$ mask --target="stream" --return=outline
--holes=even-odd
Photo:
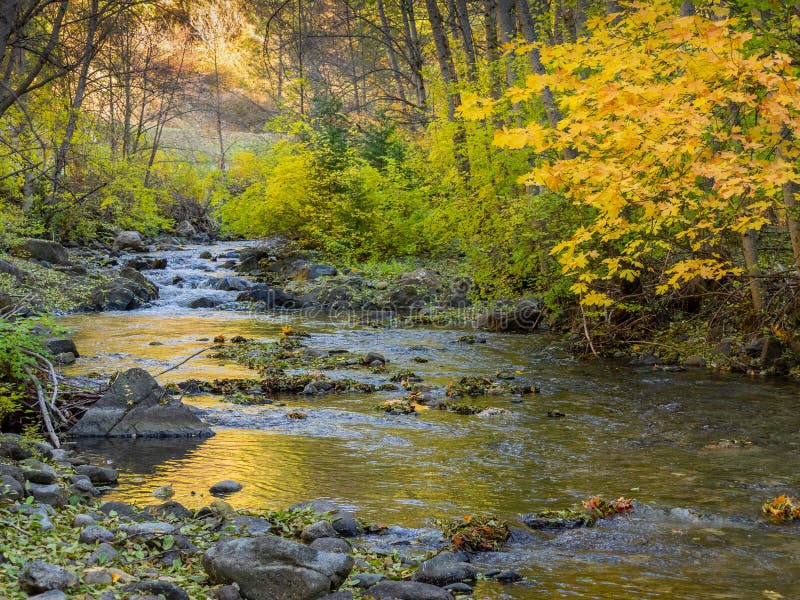
[[[138,311],[67,315],[58,320],[72,335],[83,357],[65,371],[69,375],[108,374],[136,366],[157,374],[205,347],[218,335],[277,340],[284,325],[309,331],[308,344],[319,349],[382,353],[389,361],[388,373],[411,368],[427,384],[442,387],[462,376],[517,372],[534,381],[542,393],[525,397],[491,396],[484,403],[508,412],[484,418],[430,410],[416,416],[388,415],[373,407],[402,392],[356,393],[281,397],[286,406],[237,406],[213,396],[186,397],[183,401],[201,408],[217,433],[209,439],[87,441],[79,448],[101,457],[121,471],[120,485],[104,498],[148,505],[155,487],[172,484],[176,500],[194,509],[210,503],[209,485],[226,478],[244,482],[244,489],[227,500],[236,508],[283,508],[300,501],[326,497],[352,508],[364,519],[399,526],[396,547],[407,544],[402,532],[431,527],[431,518],[489,512],[513,521],[523,512],[566,508],[594,495],[635,497],[634,514],[604,521],[592,528],[547,533],[519,530],[501,551],[475,557],[477,565],[518,570],[526,580],[513,585],[479,581],[475,598],[524,600],[550,597],[707,599],[800,597],[800,529],[795,525],[770,525],[759,515],[762,503],[780,494],[800,494],[798,384],[788,381],[718,374],[707,370],[668,372],[638,369],[616,362],[587,363],[573,359],[552,335],[480,334],[487,342],[469,345],[456,341],[471,330],[372,327],[355,325],[346,318],[277,311],[257,314],[225,309],[188,309],[186,304],[203,295],[232,303],[237,293],[209,289],[211,279],[234,274],[198,255],[204,251],[223,256],[243,246],[241,242],[152,253],[168,259],[166,270],[143,272],[160,286],[160,299]],[[202,355],[159,377],[161,384],[195,378],[254,377],[254,372]],[[338,371],[330,375],[385,382],[387,375]],[[749,440],[747,447],[720,448],[719,441]],[[308,413],[306,420],[287,419],[290,409]],[[550,418],[547,411],[560,411],[564,418]]]

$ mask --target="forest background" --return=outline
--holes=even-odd
[[[473,280],[475,298],[492,299],[533,294],[544,300],[555,323],[577,326],[592,351],[649,339],[694,323],[711,340],[731,331],[778,336],[788,347],[798,346],[800,252],[797,195],[800,118],[800,9],[793,1],[755,0],[618,2],[583,0],[4,0],[0,4],[0,248],[11,249],[21,238],[38,237],[85,245],[131,228],[150,235],[173,231],[183,221],[215,235],[258,237],[282,235],[345,264],[390,263],[410,258],[459,261]]]

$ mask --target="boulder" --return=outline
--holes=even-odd
[[[214,308],[224,302],[222,300],[204,296],[190,300],[187,304],[188,308],[196,309],[207,308]]]
[[[152,376],[141,368],[133,368],[119,375],[109,390],[84,415],[70,431],[70,435],[81,437],[182,437],[200,436],[204,437],[213,435],[211,429],[196,417],[190,408],[182,404],[179,399],[171,399]]]
[[[197,231],[190,221],[186,220],[181,221],[176,229],[176,232],[178,236],[190,239],[196,236]]]
[[[367,589],[388,578],[380,573],[357,573],[352,579],[355,587],[361,589]]]
[[[86,558],[86,564],[90,565],[101,564],[107,564],[116,560],[119,556],[119,552],[114,547],[107,543],[100,543],[92,553]]]
[[[34,594],[46,592],[52,590],[62,590],[70,588],[74,586],[78,583],[77,578],[74,574],[56,565],[51,564],[41,560],[34,560],[25,564],[20,574],[20,584],[23,589],[30,594]]]
[[[238,301],[243,301],[264,303],[268,309],[275,308],[296,308],[298,304],[297,299],[291,295],[278,288],[272,288],[264,284],[258,284],[245,291],[241,292],[236,299]]]
[[[22,473],[26,481],[44,485],[55,484],[58,480],[58,475],[54,468],[33,458],[31,458],[20,462],[19,466],[23,469]]]
[[[337,590],[353,568],[353,558],[345,554],[320,552],[309,547],[275,536],[266,535],[251,538],[221,539],[203,555],[202,563],[212,582],[222,584],[237,583],[244,597],[250,600],[314,600]]]
[[[51,353],[55,355],[63,353],[72,353],[78,359],[80,356],[74,341],[67,338],[51,338],[46,341],[46,346]]]
[[[304,543],[310,543],[321,538],[333,538],[337,537],[337,533],[330,522],[326,520],[321,520],[302,529],[301,538]]]
[[[129,504],[117,501],[110,501],[102,504],[99,508],[100,512],[106,515],[110,515],[113,513],[120,516],[132,518],[137,516],[138,512],[135,507]]]
[[[513,306],[492,309],[477,318],[475,328],[491,331],[524,333],[534,331],[541,322],[543,315],[543,305],[539,300],[532,298],[527,298],[517,301]]]
[[[90,303],[95,310],[103,311],[110,310],[133,310],[140,307],[144,303],[152,301],[158,297],[158,287],[134,269],[127,267],[120,272],[120,277],[102,285],[93,292],[90,298]]]
[[[268,533],[272,528],[272,523],[265,519],[260,517],[237,514],[226,519],[225,524],[226,531],[231,531],[236,534],[241,534],[245,533],[253,535]]]
[[[76,362],[76,358],[74,354],[70,352],[66,352],[54,355],[54,362],[59,365],[64,366],[68,366],[73,364]]]
[[[475,567],[463,560],[462,556],[449,552],[443,552],[438,555],[422,563],[413,576],[413,580],[441,587],[454,583],[466,581],[475,581],[478,571]]]
[[[261,261],[268,259],[272,255],[272,250],[265,248],[245,248],[239,253],[240,262],[236,269],[239,273],[256,275],[262,273]]]
[[[25,492],[21,483],[9,475],[5,474],[0,474],[0,503],[8,501],[15,501],[25,497]]]
[[[91,465],[79,465],[75,470],[77,474],[87,476],[91,482],[96,485],[109,485],[117,483],[119,476],[119,470]]]
[[[319,306],[331,309],[346,309],[354,305],[355,291],[347,285],[337,285],[332,287],[325,287],[311,292],[301,297],[300,301],[303,306]]]
[[[62,507],[66,505],[68,500],[67,493],[57,484],[48,484],[46,485],[33,483],[29,481],[25,486],[26,492],[38,502],[54,506]]]
[[[352,553],[352,548],[348,542],[338,537],[325,537],[316,539],[309,544],[310,547],[323,552],[336,552],[348,554]]]
[[[158,521],[144,521],[127,526],[122,529],[129,539],[133,540],[141,538],[149,538],[157,536],[171,535],[177,533],[178,529],[176,526],[169,523]]]
[[[310,280],[314,280],[320,277],[329,277],[336,276],[338,273],[336,268],[330,265],[320,264],[307,264],[302,267],[297,276]]]
[[[367,594],[376,600],[452,600],[453,597],[450,592],[439,587],[421,582],[411,581],[393,581],[385,580],[368,589]]]
[[[15,434],[4,434],[0,433],[0,458],[7,458],[18,461],[33,457],[33,453],[29,447],[24,443],[22,436]]]
[[[185,520],[194,518],[194,513],[177,501],[168,501],[160,505],[146,507],[146,512],[156,517],[177,520]]]
[[[25,239],[15,249],[15,253],[22,255],[30,256],[33,259],[53,264],[69,264],[69,255],[66,249],[60,243],[52,241],[39,239]]]
[[[224,277],[213,281],[213,289],[224,291],[247,291],[251,286],[249,281],[240,277]]]
[[[415,283],[405,282],[391,290],[388,300],[389,304],[388,308],[400,312],[404,312],[416,310],[423,308],[426,304],[427,294],[425,290]]]
[[[0,260],[0,274],[5,274],[10,275],[13,277],[19,282],[23,281],[26,277],[26,273],[12,263],[5,260]]]
[[[46,592],[32,596],[28,596],[28,600],[68,600],[68,596],[63,592],[59,590],[51,590]]]
[[[707,362],[705,358],[699,355],[691,355],[682,362],[682,366],[686,367],[697,368],[701,368],[705,367]]]
[[[114,240],[113,247],[116,250],[131,250],[135,252],[146,252],[147,250],[143,237],[138,231],[123,231],[118,234]]]
[[[94,544],[98,542],[110,542],[114,539],[115,535],[113,532],[101,526],[95,525],[90,525],[82,530],[79,536],[79,542],[86,544]]]

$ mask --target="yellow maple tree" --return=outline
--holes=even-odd
[[[748,235],[786,216],[784,192],[786,182],[797,181],[798,149],[793,140],[800,134],[800,79],[788,56],[775,52],[750,55],[745,48],[751,35],[737,30],[733,20],[713,20],[699,15],[680,17],[669,0],[633,3],[623,18],[596,18],[590,24],[590,36],[571,44],[539,47],[547,74],[529,76],[523,85],[507,90],[507,99],[513,103],[536,96],[547,86],[553,92],[565,116],[555,129],[536,123],[496,132],[494,144],[509,149],[529,147],[537,154],[535,168],[522,178],[523,183],[556,192],[581,208],[586,217],[571,237],[553,247],[564,274],[576,278],[572,290],[584,305],[608,306],[614,303],[614,281],[633,281],[648,272],[659,294],[675,289],[697,278],[713,280],[746,272],[754,259],[745,251],[745,269],[720,250],[724,236],[740,236],[745,244]],[[480,118],[485,118],[493,105],[475,102]]]

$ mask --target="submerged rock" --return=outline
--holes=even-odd
[[[337,590],[353,568],[353,558],[346,554],[321,552],[300,544],[276,536],[267,535],[251,538],[220,540],[203,555],[202,563],[212,582],[223,584],[237,583],[243,596],[251,600],[314,600]]]
[[[224,495],[234,493],[240,491],[243,487],[241,483],[231,480],[223,480],[211,486],[209,490],[212,495]]]
[[[81,419],[69,432],[71,436],[86,437],[174,437],[210,436],[214,433],[209,427],[197,418],[190,408],[182,404],[180,400],[171,399],[152,376],[142,369],[134,368],[119,375],[110,389]]]

